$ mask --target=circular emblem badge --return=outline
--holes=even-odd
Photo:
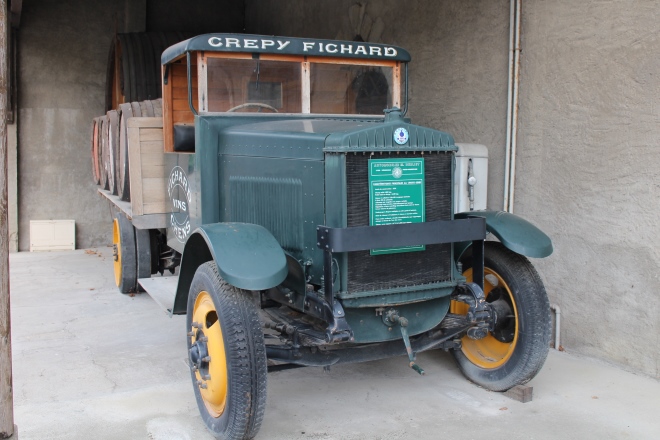
[[[403,145],[407,142],[409,138],[409,134],[407,130],[403,127],[399,127],[394,130],[393,138],[395,142],[399,145]]]
[[[170,215],[170,226],[177,240],[182,243],[185,243],[187,237],[191,231],[191,226],[189,212],[191,197],[191,191],[189,187],[189,182],[185,172],[181,167],[175,166],[171,171],[168,181],[168,193],[172,206],[172,212]]]
[[[401,168],[397,166],[398,167],[394,167],[392,171],[392,176],[397,179],[402,177],[403,172]]]

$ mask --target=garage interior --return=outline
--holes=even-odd
[[[30,220],[75,219],[77,249],[103,248],[112,242],[111,215],[107,202],[98,195],[90,174],[89,145],[92,118],[104,114],[109,49],[116,33],[157,31],[220,32],[353,40],[357,38],[404,47],[411,53],[409,115],[414,123],[451,133],[458,142],[480,143],[489,146],[488,209],[499,210],[507,207],[538,226],[552,238],[555,252],[547,259],[533,261],[543,280],[551,302],[561,309],[561,345],[567,352],[592,357],[657,380],[660,376],[660,287],[660,243],[654,232],[660,212],[660,185],[656,173],[660,132],[660,57],[660,4],[653,0],[597,1],[521,1],[520,51],[510,51],[512,2],[504,0],[432,1],[279,0],[241,1],[114,0],[105,2],[37,0],[8,1],[11,13],[9,115],[7,129],[10,251],[24,252],[30,249]],[[510,55],[519,57],[516,129],[515,173],[507,172],[507,126]],[[508,175],[514,192],[504,182]]]

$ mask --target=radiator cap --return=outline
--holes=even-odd
[[[403,120],[403,116],[400,108],[396,107],[385,109],[384,110],[385,116],[385,120],[386,124],[388,122],[401,121]]]

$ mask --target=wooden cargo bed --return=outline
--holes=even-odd
[[[167,217],[171,211],[170,203],[167,191],[167,173],[169,162],[176,159],[165,154],[163,144],[163,120],[159,117],[133,117],[128,120],[128,145],[130,180],[130,202],[124,200],[108,191],[99,188],[98,192],[127,216],[138,229],[167,228]]]

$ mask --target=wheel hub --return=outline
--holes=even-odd
[[[453,298],[451,307],[452,313],[464,315],[468,322],[472,321],[477,317],[478,324],[470,329],[461,341],[461,350],[470,362],[483,369],[494,369],[504,365],[511,357],[518,342],[518,315],[510,288],[501,276],[491,268],[485,267],[484,293],[475,297],[471,291],[468,295],[463,294]],[[470,268],[464,274],[469,284],[472,280],[472,269]],[[477,303],[488,313],[475,313]]]
[[[192,370],[200,370],[208,368],[209,356],[208,347],[206,339],[201,331],[197,334],[195,343],[192,346],[189,351],[189,357]]]
[[[489,303],[494,312],[493,321],[491,332],[494,338],[503,343],[509,343],[513,341],[515,330],[515,316],[511,306],[507,300],[502,295],[499,298]],[[495,293],[495,289],[491,292],[491,296]]]

